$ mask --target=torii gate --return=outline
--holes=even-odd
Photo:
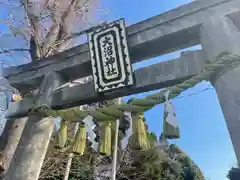
[[[197,0],[190,3],[133,25],[127,28],[128,40],[131,64],[181,49],[200,44],[203,48],[200,50],[184,52],[179,58],[169,61],[160,63],[139,69],[134,72],[135,82],[133,86],[120,89],[101,95],[95,92],[93,83],[86,84],[62,89],[53,93],[50,99],[42,97],[41,103],[50,105],[53,108],[58,109],[95,102],[101,100],[105,100],[167,87],[180,83],[199,73],[208,59],[212,59],[222,52],[226,51],[240,55],[240,0]],[[23,94],[32,89],[38,88],[45,74],[50,71],[56,72],[67,81],[71,81],[75,79],[85,77],[91,75],[91,70],[90,55],[87,42],[86,43],[50,57],[34,64],[28,64],[10,68],[4,71],[4,75],[14,87],[18,88]],[[240,85],[237,83],[240,76],[240,66],[230,68],[226,68],[212,78],[211,82],[215,88],[222,108],[231,138],[238,162],[240,162],[240,143],[239,139],[240,135],[240,98],[239,94],[240,90]],[[33,102],[29,99],[25,99],[12,106],[9,112],[11,116],[21,117],[27,115],[28,110],[33,107]]]

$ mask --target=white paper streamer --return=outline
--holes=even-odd
[[[170,102],[168,98],[169,98],[170,91],[168,91],[164,94],[165,96],[165,100],[166,98],[165,105],[165,110],[167,114],[166,121],[169,124],[176,128],[178,127],[178,123],[175,115],[175,110],[173,104]]]
[[[126,131],[126,135],[120,142],[122,150],[123,150],[127,147],[129,139],[132,135],[133,131],[132,133],[132,121],[131,112],[124,112],[124,118],[128,121],[129,125],[129,127]]]
[[[97,152],[99,147],[99,143],[95,141],[96,135],[93,130],[96,126],[94,122],[93,121],[93,117],[89,115],[85,117],[83,121],[84,122],[86,126],[87,138],[91,143],[91,148],[92,148]]]

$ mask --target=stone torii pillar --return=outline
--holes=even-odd
[[[216,75],[211,81],[216,90],[221,107],[224,114],[225,119],[232,142],[237,159],[240,164],[240,66],[237,66],[230,69],[226,69]],[[201,26],[200,33],[200,39],[202,47],[206,54],[206,57],[209,59],[213,58],[223,51],[228,51],[234,53],[240,54],[240,33],[239,29],[236,25],[237,22],[233,22],[229,17],[221,17],[210,17],[209,21],[208,21]]]

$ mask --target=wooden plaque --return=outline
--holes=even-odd
[[[123,19],[113,22],[93,31],[88,34],[89,45],[93,75],[95,90],[98,92],[102,92],[128,86],[133,84],[133,76],[131,62],[130,62],[128,49],[126,37],[125,24]]]

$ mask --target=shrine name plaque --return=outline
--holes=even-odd
[[[88,34],[89,47],[90,51],[93,76],[95,91],[99,92],[103,92],[108,91],[119,88],[128,86],[133,85],[133,76],[131,63],[129,57],[124,20],[120,19],[109,24],[103,26],[93,31]]]

